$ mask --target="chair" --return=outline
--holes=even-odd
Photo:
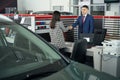
[[[108,29],[95,29],[94,34],[93,44],[96,45],[102,45],[101,42],[103,42],[105,38],[107,30]]]
[[[85,63],[86,62],[86,58],[87,46],[87,40],[85,39],[79,39],[81,40],[77,40],[74,45],[72,54],[70,58],[73,60],[74,60],[81,63]]]

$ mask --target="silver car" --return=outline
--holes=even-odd
[[[90,67],[87,66],[71,60],[66,58],[62,55],[53,47],[39,36],[36,34],[32,32],[23,26],[16,23],[10,19],[2,15],[0,15],[0,80],[120,80],[120,79],[114,77],[102,72],[99,72]]]
[[[32,12],[32,14],[41,14],[48,15],[52,15],[54,11],[35,11],[37,12]],[[60,11],[61,15],[73,15],[73,13],[65,11]]]

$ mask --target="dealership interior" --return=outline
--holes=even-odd
[[[4,15],[12,20],[16,23],[23,26],[29,30],[36,35],[37,35],[43,39],[43,40],[49,44],[49,43],[51,43],[50,33],[49,35],[50,29],[50,22],[52,18],[52,15],[54,11],[59,11],[61,14],[61,21],[63,21],[64,27],[67,27],[71,25],[77,20],[78,16],[82,16],[81,9],[82,5],[86,5],[90,8],[89,9],[88,13],[93,16],[94,20],[94,32],[92,33],[81,33],[79,37],[79,26],[67,31],[68,32],[63,32],[66,47],[64,57],[85,65],[90,67],[97,71],[105,73],[115,77],[116,78],[120,79],[120,0],[1,0],[0,3],[0,14]],[[72,79],[68,79],[69,80],[104,80],[103,78],[99,79],[92,76],[92,79],[78,79],[76,78]],[[83,54],[84,56],[85,55],[86,62],[85,63],[81,63],[79,60],[80,58],[84,60]],[[57,80],[53,78],[47,78],[49,79],[44,79],[47,80]],[[57,50],[58,50],[54,45],[50,45],[52,46]],[[18,78],[16,78],[12,79],[12,78],[9,80],[14,80]],[[85,42],[81,40],[86,40],[86,42]],[[31,80],[37,80],[35,79],[30,79]],[[82,55],[76,55],[78,54],[82,54]],[[1,61],[2,59],[0,59],[0,63]],[[29,79],[25,79],[25,80],[29,80]],[[67,80],[67,79],[63,79],[63,80]],[[1,26],[1,21],[0,24]],[[1,71],[0,74],[1,76]],[[1,54],[0,57],[1,58]]]

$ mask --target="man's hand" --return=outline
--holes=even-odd
[[[70,31],[71,30],[74,28],[72,26],[68,26]]]

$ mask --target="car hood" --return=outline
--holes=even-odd
[[[82,64],[75,62],[71,62],[68,66],[60,71],[49,76],[41,79],[39,80],[120,80],[115,78],[116,77],[111,76],[108,74],[101,72],[97,72],[99,71],[95,70],[92,68],[83,64]]]

